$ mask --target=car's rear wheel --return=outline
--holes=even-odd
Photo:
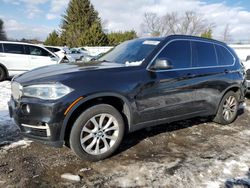
[[[221,101],[218,111],[215,118],[214,119],[215,122],[225,125],[232,123],[236,118],[237,116],[239,105],[238,95],[234,92],[233,91],[229,91],[229,92],[225,94]]]
[[[71,131],[70,136],[70,146],[74,153],[82,159],[90,160],[92,161],[96,161],[104,159],[112,155],[119,146],[122,140],[124,133],[124,123],[123,119],[121,115],[113,106],[105,104],[100,104],[92,107],[83,112],[77,119],[74,124]]]
[[[6,73],[3,67],[0,67],[0,81],[4,81],[6,78]]]

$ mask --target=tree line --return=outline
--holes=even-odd
[[[101,21],[101,19],[98,15],[98,12],[94,8],[94,7],[89,0],[71,0],[65,13],[62,18],[62,21],[59,32],[54,30],[52,33],[51,32],[45,41],[45,45],[50,45],[59,46],[66,45],[70,47],[91,46],[105,46],[109,45],[111,46],[116,45],[126,40],[137,38],[137,35],[135,31],[118,32],[114,32],[106,34],[104,31]]]
[[[113,46],[127,40],[133,39],[138,37],[136,32],[134,30],[114,32],[108,33],[104,30],[102,21],[94,7],[89,0],[70,0],[70,1],[66,10],[62,17],[61,23],[58,30],[54,30],[49,34],[44,43],[46,45],[75,47],[86,46]],[[199,36],[207,38],[213,38],[213,31],[216,25],[205,19],[203,15],[198,14],[193,11],[187,11],[181,14],[176,12],[167,13],[163,16],[160,16],[155,13],[149,12],[145,12],[141,25],[142,34],[149,36],[165,36],[173,34],[179,34]],[[225,42],[231,42],[231,29],[229,24],[227,24],[222,34],[221,40]],[[7,36],[4,30],[4,23],[0,18],[0,40],[7,40]],[[21,40],[26,41],[26,38]]]

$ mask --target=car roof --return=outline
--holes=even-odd
[[[208,42],[215,43],[223,45],[226,45],[226,43],[213,39],[212,39],[201,37],[189,35],[170,35],[164,38],[169,39],[185,39],[196,40]]]
[[[0,41],[0,43],[14,44],[28,45],[41,46],[38,44],[34,44],[22,42],[8,41]]]
[[[169,36],[161,37],[145,37],[134,39],[135,40],[155,40],[162,41],[170,39],[182,39],[193,40],[197,40],[202,41],[215,43],[223,45],[227,45],[225,43],[217,40],[211,39],[206,38],[202,37],[187,35],[167,35]]]

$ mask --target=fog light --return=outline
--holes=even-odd
[[[29,114],[31,111],[30,106],[28,104],[24,104],[23,106],[22,104],[22,111],[25,113]]]

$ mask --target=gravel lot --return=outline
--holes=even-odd
[[[246,104],[242,106],[237,120],[232,124],[228,126],[222,126],[214,123],[204,118],[200,118],[173,123],[159,126],[151,129],[143,130],[127,135],[119,151],[112,157],[103,161],[94,163],[79,160],[67,147],[57,149],[49,147],[23,139],[19,134],[18,130],[12,121],[8,116],[7,103],[10,93],[10,81],[0,83],[0,187],[109,187],[178,187],[182,188],[195,187],[236,187],[250,187],[250,102],[247,98]]]

